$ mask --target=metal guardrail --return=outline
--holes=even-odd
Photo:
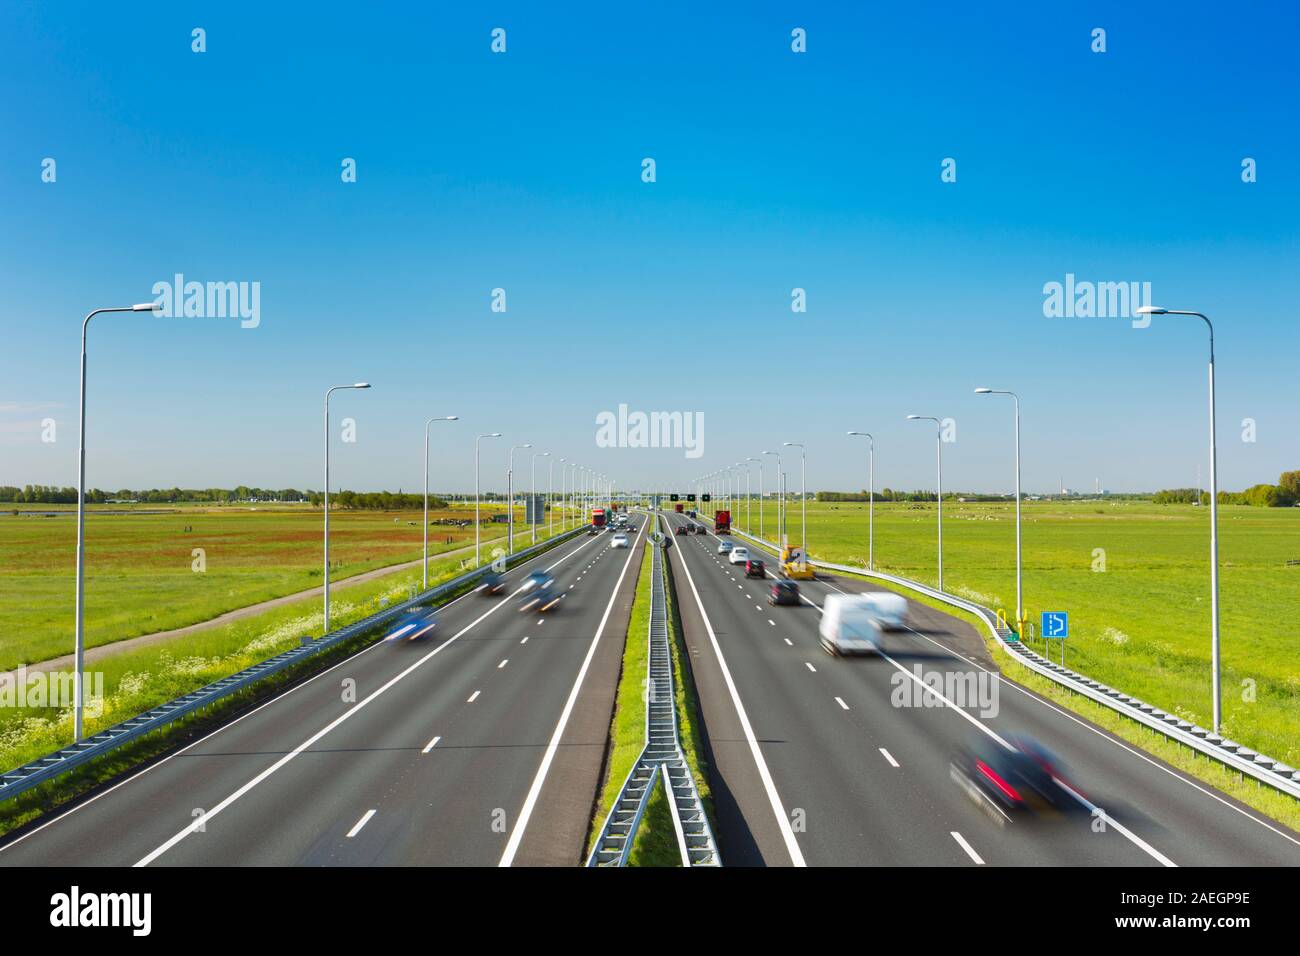
[[[319,638],[311,640],[106,729],[70,746],[44,756],[0,775],[0,803],[88,763],[148,734],[244,690],[272,676],[392,621],[418,607],[433,604],[484,574],[490,566],[483,566],[449,580],[406,601],[380,611]],[[584,531],[582,525],[517,553],[507,559],[509,564],[520,564]]]
[[[1270,757],[1256,752],[1148,703],[1051,661],[1026,647],[993,610],[952,594],[909,579],[864,568],[808,559],[808,563],[818,568],[877,579],[909,589],[972,613],[984,622],[1000,648],[1024,666],[1057,684],[1082,695],[1167,737],[1290,796],[1300,798],[1300,771]],[[738,530],[733,525],[732,532],[779,554],[779,545]]]
[[[651,611],[648,629],[649,675],[646,699],[646,744],[615,799],[589,857],[587,866],[624,867],[657,780],[663,778],[683,866],[721,866],[721,860],[699,793],[680,745],[676,709],[662,548],[652,543]]]

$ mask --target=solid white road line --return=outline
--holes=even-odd
[[[434,736],[429,742],[422,751],[422,754],[428,754],[442,738],[439,736]]]
[[[893,768],[899,768],[899,764],[886,748],[880,747],[879,751],[890,764]]]
[[[688,565],[684,553],[681,563],[700,613],[751,752],[793,865],[802,867],[807,865],[794,835],[790,821],[779,796],[730,672]]]
[[[475,690],[466,701],[468,704],[473,702],[480,696],[481,692],[480,690]]]
[[[425,663],[508,603],[503,601],[494,605],[455,634],[404,669],[368,696],[343,713],[221,801],[204,815],[185,827],[132,866],[137,867],[146,866],[209,821],[306,750],[334,729],[349,719]],[[550,571],[579,552],[591,542],[586,542],[544,569]],[[512,596],[520,594],[521,587]]]
[[[511,866],[523,837],[577,699],[584,679],[618,595],[619,590],[637,550],[643,532],[638,532],[610,596],[609,601],[577,675],[544,755],[498,865],[503,868]]]
[[[960,833],[956,831],[950,831],[950,834],[974,862],[978,865],[983,865],[984,861],[979,855]]]
[[[376,809],[370,809],[363,815],[346,835],[347,838],[354,838],[376,813]]]

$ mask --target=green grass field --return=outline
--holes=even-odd
[[[322,581],[322,513],[302,505],[182,507],[159,512],[167,506],[89,508],[86,521],[86,645],[91,647],[208,620],[228,611],[321,585]],[[43,517],[29,506],[27,512],[0,515],[0,589],[11,598],[0,603],[0,671],[71,653],[74,625],[76,513],[62,505],[58,517]],[[331,514],[332,582],[370,570],[421,558],[421,512],[338,511]],[[473,544],[473,527],[432,525],[429,532],[431,555]],[[472,517],[473,507],[459,505],[430,514],[430,519]],[[516,547],[529,545],[532,536],[516,509]],[[484,526],[483,540],[504,538],[504,526]],[[206,571],[194,571],[194,549],[203,549]],[[502,512],[502,506],[484,506],[484,515]]]
[[[1211,722],[1210,668],[1209,508],[1098,500],[1094,502],[1026,502],[1023,506],[1024,602],[1030,622],[1037,625],[1041,611],[1069,611],[1071,635],[1066,646],[1066,665],[1208,727]],[[1220,509],[1221,623],[1224,734],[1294,766],[1300,765],[1300,670],[1295,651],[1300,639],[1300,567],[1285,564],[1300,559],[1300,510],[1226,506]],[[1014,503],[944,503],[945,587],[950,591],[1015,615]],[[875,546],[877,569],[936,585],[936,505],[876,503]],[[808,503],[808,543],[811,556],[838,563],[865,565],[867,557],[867,504]],[[799,505],[790,504],[787,525],[792,543],[801,541]],[[776,504],[768,501],[763,517],[768,539],[775,538]],[[742,501],[733,511],[733,524],[744,529],[747,513]],[[753,507],[753,532],[759,531],[759,510]],[[1104,551],[1104,571],[1092,569],[1102,556]]]

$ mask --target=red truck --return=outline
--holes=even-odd
[[[682,503],[678,503],[674,505],[675,513],[684,513],[684,507]]]
[[[717,510],[715,513],[715,534],[724,534],[730,532],[730,510]]]
[[[603,527],[606,523],[606,509],[602,508],[595,508],[592,510],[591,523],[593,527]]]

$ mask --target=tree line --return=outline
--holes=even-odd
[[[203,489],[120,489],[116,491],[89,489],[86,494],[87,504],[104,504],[114,502],[133,502],[154,504],[263,502],[274,503],[307,502],[316,507],[322,504],[321,492],[292,489],[266,489],[249,486],[238,486],[232,489],[211,488]],[[423,507],[423,495],[385,492],[355,492],[343,490],[331,494],[331,508],[370,510],[397,510]],[[77,488],[68,486],[25,485],[22,489],[15,486],[0,486],[0,503],[51,504],[77,504]],[[448,505],[444,499],[430,495],[429,507],[444,508]]]
[[[1277,484],[1257,484],[1239,492],[1219,491],[1217,499],[1220,504],[1244,505],[1260,507],[1289,507],[1300,503],[1300,469],[1282,473]],[[1193,488],[1164,489],[1156,493],[1153,499],[1156,504],[1194,503],[1198,501],[1208,506],[1210,498],[1208,491]]]

